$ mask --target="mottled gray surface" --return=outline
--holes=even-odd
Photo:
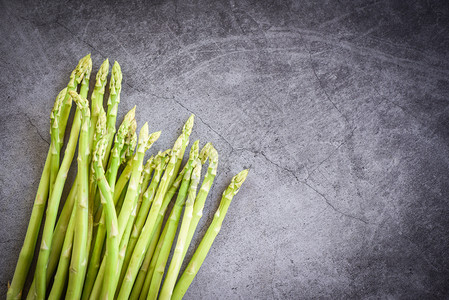
[[[220,166],[213,192],[206,205],[207,215],[200,223],[202,235],[218,203],[220,194],[233,175],[245,167],[252,167],[249,178],[231,206],[223,228],[187,295],[186,299],[298,299],[324,298],[343,299],[398,299],[449,298],[449,9],[448,2],[416,1],[230,1],[159,1],[150,5],[142,1],[110,4],[69,2],[35,1],[24,3],[4,0],[0,5],[0,91],[2,96],[0,110],[0,222],[0,294],[3,299],[22,244],[49,141],[49,113],[56,95],[65,85],[71,70],[82,56],[91,51],[95,70],[106,56],[121,63],[124,76],[119,118],[136,103],[139,126],[148,121],[152,130],[164,130],[156,148],[170,147],[190,113],[197,115],[193,138],[213,142],[220,154]]]

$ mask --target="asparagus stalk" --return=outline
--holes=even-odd
[[[196,191],[201,171],[201,163],[197,161],[198,153],[198,141],[196,141],[192,147],[186,173],[185,173],[181,187],[174,207],[166,225],[168,228],[161,249],[160,253],[156,260],[154,272],[152,276],[150,287],[147,299],[157,299],[158,294],[167,261],[174,239],[186,197],[189,199],[187,201],[193,202],[196,195]],[[195,168],[192,174],[193,167]]]
[[[68,224],[71,218],[73,211],[73,204],[75,200],[76,196],[76,188],[72,188],[76,185],[76,180],[72,187],[66,200],[57,223],[55,229],[53,233],[52,244],[50,251],[47,267],[46,273],[46,277],[47,287],[52,276],[58,266],[61,253],[66,237],[69,232]],[[33,281],[30,288],[26,300],[32,300],[37,298],[37,295],[35,287],[36,280],[33,276]]]
[[[118,107],[120,101],[120,97],[122,78],[122,74],[120,66],[116,60],[112,68],[109,90],[109,96],[107,104],[108,105],[107,116],[107,122],[108,142],[105,155],[103,161],[103,165],[106,165],[106,160],[108,159],[114,136],[116,132],[115,124],[116,122]]]
[[[51,113],[50,120],[51,118],[51,128],[50,132],[51,138],[51,146],[50,144],[51,159],[50,180],[49,187],[49,194],[51,195],[53,188],[54,183],[59,169],[60,157],[60,146],[61,144],[59,140],[59,124],[62,102],[66,92],[67,88],[64,88],[58,95],[55,102],[54,107]]]
[[[122,208],[118,217],[118,237],[121,242],[128,222],[128,221],[136,205],[139,187],[140,176],[142,171],[143,160],[145,153],[160,136],[160,132],[155,132],[148,137],[148,124],[145,122],[139,134],[139,141],[136,155],[134,155],[132,172],[126,195]],[[104,265],[105,261],[102,262],[89,299],[98,299],[98,292],[100,291],[104,276]],[[123,260],[124,253],[122,253],[122,241],[120,244],[119,262]]]
[[[82,295],[82,299],[88,299],[89,296],[95,281],[100,263],[104,240],[106,233],[104,212],[101,209],[101,214],[93,248],[89,263],[85,282]],[[108,185],[111,190],[111,196],[114,195],[115,181],[116,181],[117,173],[120,163],[120,153],[123,147],[125,138],[129,131],[132,130],[131,124],[135,116],[135,107],[126,114],[124,119],[118,130],[115,141],[110,160],[110,166],[107,172],[107,177]],[[117,199],[113,200],[114,206]]]
[[[223,221],[230,204],[233,198],[237,193],[248,175],[248,169],[246,169],[234,176],[230,184],[223,194],[219,207],[214,215],[213,220],[206,232],[206,233],[195,252],[186,269],[177,282],[170,299],[181,299],[184,295],[196,275],[213,243],[215,238],[219,232]],[[161,295],[161,298],[164,299],[166,295]]]
[[[160,297],[162,299],[170,299],[183,260],[182,254],[183,254],[186,243],[187,236],[193,213],[194,201],[196,197],[197,188],[201,174],[201,164],[199,161],[196,166],[192,175],[192,181],[191,185],[189,189],[189,193],[187,201],[186,201],[184,214],[173,256],[167,272],[165,280],[161,290]],[[147,297],[150,298],[150,295]],[[166,251],[169,252],[170,250]]]
[[[162,222],[158,222],[156,225],[156,230],[151,240],[150,245],[148,249],[138,275],[135,282],[129,299],[137,300],[138,299],[144,283],[145,277],[147,273],[150,262],[152,257],[155,252],[156,248],[161,232],[162,226]]]
[[[64,139],[65,130],[69,116],[72,104],[72,99],[69,93],[71,91],[75,91],[78,85],[87,78],[89,81],[91,71],[92,69],[92,65],[91,54],[88,54],[80,60],[76,68],[72,73],[70,77],[70,80],[67,86],[67,91],[65,97],[63,101],[63,105],[61,109],[61,113],[60,136],[61,147]],[[87,96],[87,92],[85,96]],[[88,90],[88,84],[87,87]]]
[[[102,196],[102,203],[105,208],[105,215],[108,235],[107,236],[106,255],[105,279],[100,299],[113,299],[115,291],[114,279],[117,271],[118,249],[118,223],[112,196],[112,192],[105,176],[102,164],[102,156],[105,155],[107,144],[107,140],[105,137],[102,141],[96,151],[93,163],[94,163],[95,173]]]
[[[87,247],[89,254],[91,251],[91,244],[93,235],[94,211],[94,205],[95,199],[97,195],[97,184],[93,162],[92,161],[89,177],[89,187],[88,210],[88,240]],[[100,140],[106,133],[106,114],[103,108],[101,106],[99,116],[95,119],[97,120],[95,133],[92,138],[92,146],[88,148],[93,152],[97,147]],[[90,130],[91,133],[95,130]],[[94,126],[94,124],[91,125]]]
[[[147,220],[134,250],[124,279],[120,291],[118,298],[120,299],[125,294],[128,296],[134,282],[135,278],[143,260],[145,254],[148,249],[149,243],[155,227],[157,216],[162,205],[164,198],[169,186],[169,184],[176,175],[174,171],[178,156],[182,146],[183,139],[183,135],[181,135],[176,142],[172,150],[172,154],[165,173],[160,183]]]
[[[192,218],[187,235],[184,247],[181,258],[183,262],[192,239],[198,224],[203,214],[203,210],[205,202],[212,185],[215,178],[218,166],[218,154],[215,148],[210,144],[210,148],[207,154],[199,155],[203,163],[208,156],[209,160],[209,166],[206,174],[200,189],[194,203]]]
[[[7,299],[20,299],[22,295],[22,290],[32,261],[40,227],[49,191],[49,187],[51,162],[51,148],[49,150],[41,177],[26,234],[13,277],[12,281],[8,288]],[[89,69],[89,65],[91,66],[90,54],[81,59],[76,69],[72,72],[67,90],[76,89],[78,81],[74,78],[83,78],[85,74],[90,73]],[[66,93],[60,112],[60,118],[58,123],[59,127],[59,144],[58,148],[61,149],[64,137],[65,130],[71,105],[71,99]]]
[[[143,195],[142,200],[142,204],[138,212],[134,228],[127,247],[123,265],[122,270],[121,278],[119,281],[120,284],[123,279],[124,273],[127,267],[136,243],[146,219],[152,202],[163,171],[165,168],[167,160],[166,155],[168,154],[167,151],[158,154],[155,159],[155,170],[152,181],[150,185]]]
[[[70,261],[73,241],[74,231],[75,222],[76,208],[74,208],[71,215],[67,230],[66,238],[64,240],[63,246],[59,260],[58,267],[54,278],[54,282],[49,295],[49,300],[54,300],[61,299],[63,291],[66,285],[67,281],[67,277]]]
[[[87,100],[79,95],[75,91],[69,92],[76,103],[82,114],[82,121],[79,145],[78,158],[78,174],[79,178],[78,187],[78,198],[76,204],[76,222],[74,232],[74,238],[69,278],[66,297],[68,299],[80,299],[88,258],[88,249],[86,249],[88,234],[88,199],[89,195],[88,186],[89,162],[88,160],[90,151],[89,146],[90,112]]]
[[[67,174],[73,158],[80,129],[81,121],[80,110],[77,108],[74,119],[69,140],[66,148],[64,157],[57,176],[55,180],[54,188],[48,203],[46,218],[43,231],[41,245],[35,273],[35,278],[36,282],[35,287],[37,295],[37,299],[44,299],[46,294],[46,270],[49,257],[50,246],[52,245],[52,239],[54,227],[56,221],[57,213],[62,192],[67,176]],[[91,67],[82,79],[81,90],[83,94],[87,94]]]
[[[96,126],[98,118],[101,112],[104,111],[103,106],[103,102],[106,84],[107,82],[107,76],[109,72],[109,61],[107,58],[102,64],[99,69],[96,75],[96,79],[94,88],[92,92],[91,99],[91,122],[92,126]],[[91,130],[90,135],[90,140],[93,140],[94,130]]]

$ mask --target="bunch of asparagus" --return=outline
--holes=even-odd
[[[26,299],[116,299],[181,299],[196,275],[218,233],[231,201],[239,190],[249,171],[244,170],[237,174],[224,192],[219,206],[207,231],[181,276],[178,275],[201,216],[206,199],[215,178],[218,164],[218,153],[211,143],[206,143],[200,151],[198,140],[191,146],[186,164],[181,168],[182,161],[187,148],[194,121],[193,114],[186,122],[179,137],[172,148],[153,155],[144,163],[146,151],[158,140],[161,132],[150,133],[146,122],[136,134],[135,107],[128,112],[117,131],[115,126],[121,89],[122,75],[119,64],[115,62],[110,76],[107,112],[102,108],[109,70],[109,60],[105,59],[97,73],[94,88],[90,96],[90,109],[87,101],[92,63],[90,54],[80,60],[76,68],[71,74],[68,86],[58,94],[50,116],[51,125],[50,129],[51,143],[39,185],[26,235],[13,278],[8,290],[7,299],[20,299],[33,258],[40,228],[43,227],[36,267],[32,283]],[[78,143],[77,174],[58,217],[63,189],[66,184],[67,174],[72,163]],[[61,151],[71,108],[73,101],[77,106],[63,156]],[[201,168],[209,160],[205,175],[200,186]],[[171,211],[167,208],[174,197],[174,202]],[[167,258],[174,247],[170,264]],[[46,206],[45,221],[41,225]],[[175,238],[178,227],[179,231],[176,242]]]

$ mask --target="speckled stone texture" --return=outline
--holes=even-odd
[[[110,3],[92,0],[84,3],[77,1],[2,1],[0,5],[0,154],[0,297],[4,298],[23,240],[49,143],[49,114],[57,93],[66,85],[70,73],[80,58],[91,51],[95,71],[106,57],[121,64],[124,77],[119,119],[136,104],[139,127],[147,120],[152,131],[164,131],[153,151],[170,147],[184,122],[192,112],[197,116],[192,138],[213,142],[220,155],[219,172],[193,244],[198,244],[218,204],[222,192],[234,174],[246,167],[252,168],[249,177],[231,206],[222,228],[203,266],[186,295],[186,299],[441,299],[449,297],[449,8],[448,1],[262,1],[129,1]]]

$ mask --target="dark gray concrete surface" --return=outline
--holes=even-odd
[[[188,116],[193,113],[197,115],[193,138],[213,142],[220,154],[220,168],[197,238],[202,235],[218,204],[220,195],[232,176],[243,168],[251,167],[250,176],[231,206],[222,229],[197,277],[186,295],[189,299],[448,299],[449,290],[449,5],[446,1],[238,1],[211,1],[103,2],[3,1],[0,5],[0,153],[0,297],[4,297],[22,244],[49,141],[49,115],[55,96],[66,85],[69,74],[80,58],[91,51],[95,70],[106,57],[121,63],[124,79],[119,118],[136,103],[139,126],[148,121],[152,130],[164,130],[156,149],[170,147]]]

